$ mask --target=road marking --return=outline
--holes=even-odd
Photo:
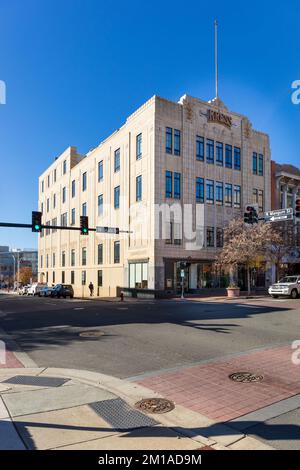
[[[74,308],[74,310],[84,310],[84,308],[82,307],[78,307]]]

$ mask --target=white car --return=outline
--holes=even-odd
[[[26,295],[30,286],[31,285],[25,285],[19,288],[19,295]]]
[[[27,293],[27,295],[31,295],[35,296],[40,294],[38,293],[45,287],[47,287],[47,285],[43,283],[34,283],[28,288]]]
[[[270,295],[274,298],[278,298],[280,296],[288,296],[292,298],[293,299],[297,299],[297,298],[300,294],[300,275],[295,275],[293,276],[287,276],[281,279],[281,280],[269,287],[268,291]]]

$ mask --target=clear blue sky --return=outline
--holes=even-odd
[[[220,96],[232,110],[246,114],[255,127],[270,134],[273,159],[300,165],[299,153],[300,133],[300,105],[296,106],[291,103],[291,82],[300,78],[299,6],[295,0],[280,5],[270,1],[233,2],[217,0],[213,2],[165,0],[144,2],[139,1],[65,0],[0,0],[0,79],[7,83],[7,105],[0,105],[0,220],[29,223],[32,210],[37,209],[37,177],[68,145],[76,145],[81,153],[85,153],[122,124],[127,115],[154,94],[176,100],[186,93],[208,100],[214,97],[213,70],[213,20],[218,17],[220,41]],[[28,230],[0,229],[0,245],[7,244],[13,247],[35,247],[38,238]]]

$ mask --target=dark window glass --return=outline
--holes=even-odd
[[[181,174],[179,173],[174,172],[174,198],[179,199],[180,199],[181,195]]]
[[[214,181],[212,180],[206,180],[206,202],[209,203],[214,203]]]
[[[120,243],[121,242],[118,241],[114,242],[114,263],[120,263]]]
[[[257,174],[258,170],[258,162],[257,153],[255,152],[253,152],[253,156],[252,159],[253,163],[252,164],[253,170],[253,174]]]
[[[234,147],[234,169],[236,170],[240,170],[241,168],[241,149],[238,147]]]
[[[204,201],[204,179],[199,177],[197,177],[196,180],[196,202],[203,203]]]
[[[75,208],[72,208],[71,215],[71,225],[75,225]]]
[[[214,227],[207,227],[207,247],[213,247],[215,246],[215,242],[214,237],[215,231]]]
[[[172,196],[173,191],[172,190],[172,172],[167,170],[166,173],[166,198],[171,198]]]
[[[141,201],[142,199],[142,177],[141,175],[137,177],[136,178],[136,201]]]
[[[235,185],[234,188],[234,207],[241,207],[241,187],[239,185]]]
[[[172,128],[167,127],[166,130],[166,153],[172,154],[173,149],[172,134]]]
[[[101,182],[103,179],[103,161],[102,159],[99,163],[98,161],[98,182]]]
[[[136,159],[140,159],[142,156],[142,135],[140,132],[140,134],[136,136]]]
[[[75,283],[75,272],[73,271],[71,271],[71,284],[74,285]]]
[[[226,144],[225,147],[225,166],[228,168],[232,168],[232,146],[228,144]]]
[[[225,204],[228,206],[232,206],[232,184],[225,183]]]
[[[97,281],[98,287],[102,287],[103,285],[103,274],[102,270],[98,270]]]
[[[206,142],[206,159],[207,163],[214,163],[214,141],[210,139],[207,139]]]
[[[223,233],[223,228],[217,228],[216,235],[216,245],[218,248],[222,248],[223,247],[224,239],[223,241],[224,235],[223,236],[224,231]]]
[[[100,194],[98,197],[98,216],[104,215],[103,214],[103,194]]]
[[[178,156],[180,155],[181,139],[181,135],[180,130],[174,129],[174,154]]]
[[[200,161],[204,161],[204,138],[200,136],[196,136],[196,160]]]
[[[223,143],[219,142],[216,142],[216,164],[223,166]]]
[[[114,188],[114,207],[115,209],[119,209],[120,205],[120,186],[118,186]]]
[[[82,206],[82,216],[87,216],[87,203],[83,203]]]
[[[261,154],[259,154],[258,167],[258,174],[261,176],[263,176],[264,172],[264,156]]]
[[[223,204],[223,183],[221,182],[216,182],[216,202],[219,204]]]
[[[120,148],[118,149],[114,152],[114,172],[118,172],[120,169]]]
[[[76,189],[75,180],[73,180],[72,183],[72,198],[74,198],[76,194]]]
[[[85,171],[82,176],[82,191],[86,191],[87,187],[87,174]]]
[[[61,276],[62,283],[65,283],[65,271],[62,271]]]
[[[103,264],[103,244],[101,243],[102,244],[98,244],[98,264]]]
[[[82,250],[82,265],[84,265],[84,267],[87,263],[87,251],[86,247],[83,247]]]

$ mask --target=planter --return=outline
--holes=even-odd
[[[228,287],[227,290],[227,296],[230,298],[236,298],[240,296],[240,288],[238,287]]]

